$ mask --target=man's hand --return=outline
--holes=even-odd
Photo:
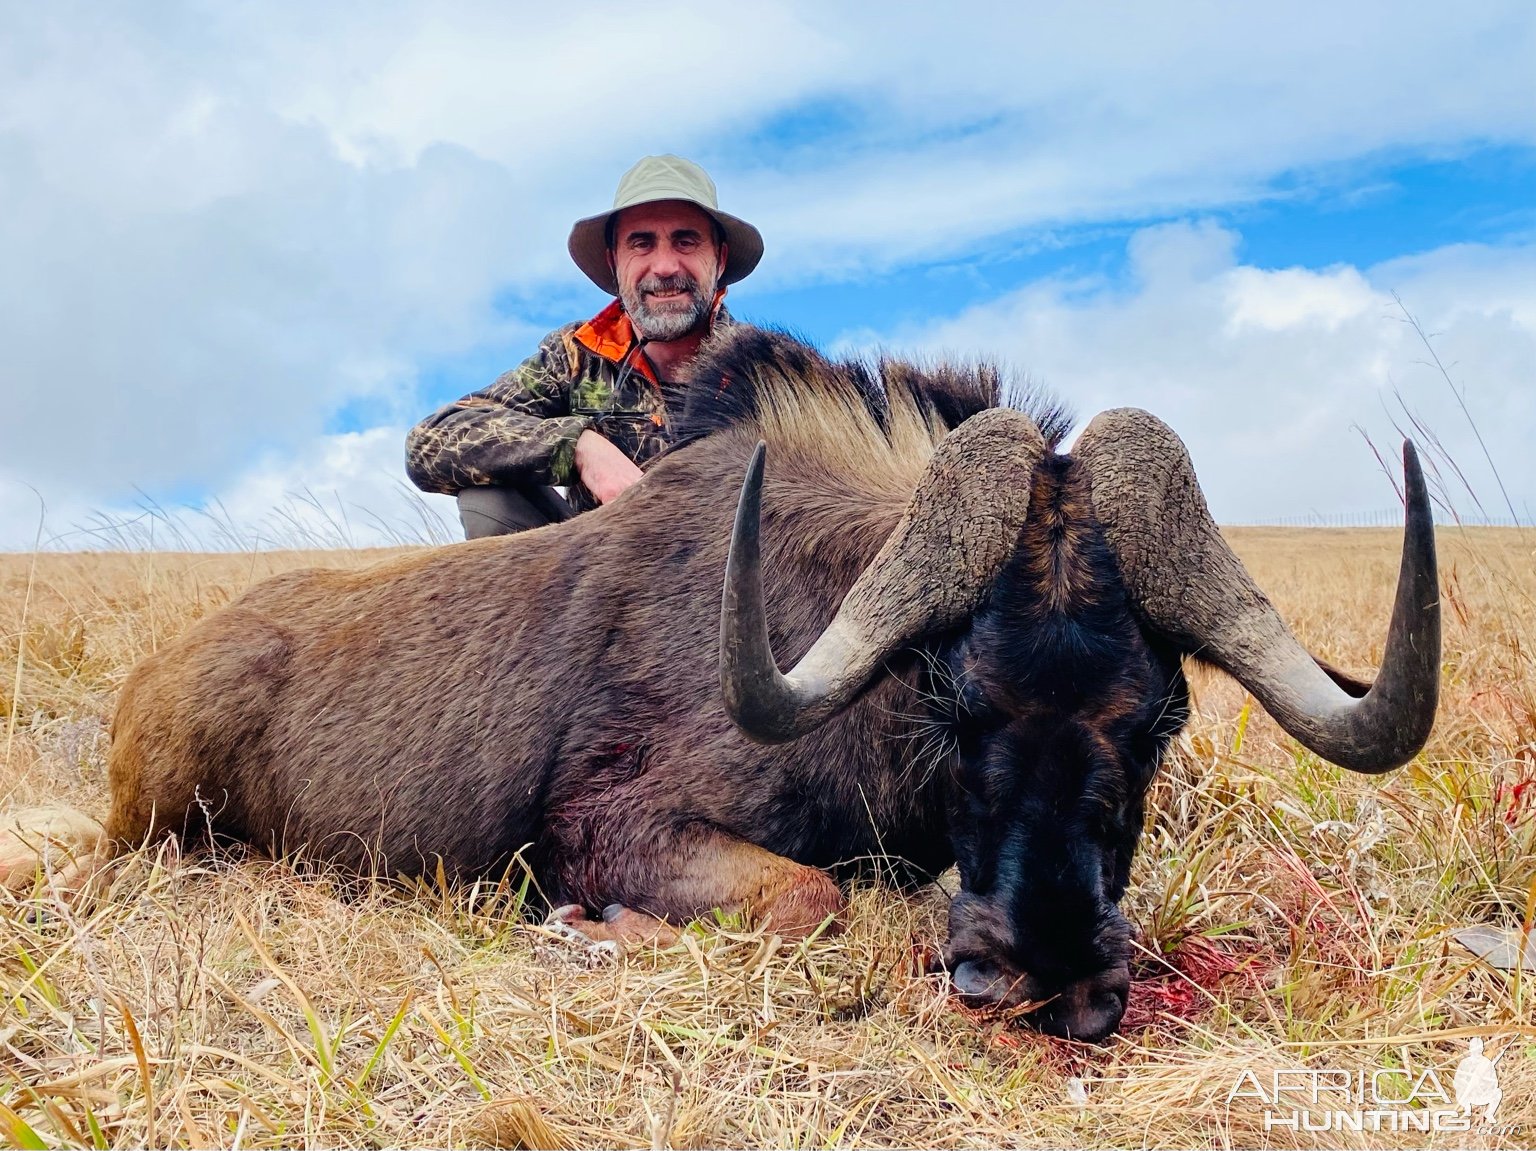
[[[606,504],[640,479],[643,473],[618,447],[597,432],[587,428],[580,435],[575,445],[574,462],[581,481],[601,504]]]

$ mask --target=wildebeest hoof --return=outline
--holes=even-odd
[[[595,940],[580,928],[585,922],[585,913],[582,907],[573,904],[555,908],[545,920],[543,928],[552,935],[573,945],[584,953],[589,967],[618,957],[621,950],[617,942],[610,940]]]
[[[568,904],[553,908],[542,925],[555,934],[565,938],[576,938],[580,933],[574,925],[585,919],[585,910],[578,904]]]
[[[569,938],[579,938],[593,944],[606,944],[624,948],[643,946],[668,947],[680,939],[680,932],[662,920],[631,909],[617,903],[606,905],[597,921],[588,917],[584,908],[573,904],[555,908],[544,925]]]

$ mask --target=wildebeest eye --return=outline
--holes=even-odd
[[[962,701],[957,703],[955,715],[950,721],[956,749],[962,761],[968,765],[967,776],[986,769],[997,756],[997,742],[1008,717],[985,702],[978,693],[968,709]]]

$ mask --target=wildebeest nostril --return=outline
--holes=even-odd
[[[956,966],[951,975],[953,986],[962,996],[985,1003],[995,1003],[1003,1000],[1018,981],[1018,976],[1004,971],[998,964],[986,960],[966,960]]]
[[[1127,968],[1116,968],[1069,986],[1029,1017],[1030,1023],[1046,1034],[1086,1042],[1097,1042],[1105,1038],[1116,1029],[1126,1009],[1129,987],[1129,973]]]

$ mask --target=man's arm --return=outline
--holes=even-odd
[[[489,386],[444,407],[416,425],[407,435],[407,474],[424,491],[454,494],[465,488],[490,484],[518,486],[568,484],[576,478],[576,442],[592,420],[570,415],[570,355],[564,330],[548,336],[537,353]]]

